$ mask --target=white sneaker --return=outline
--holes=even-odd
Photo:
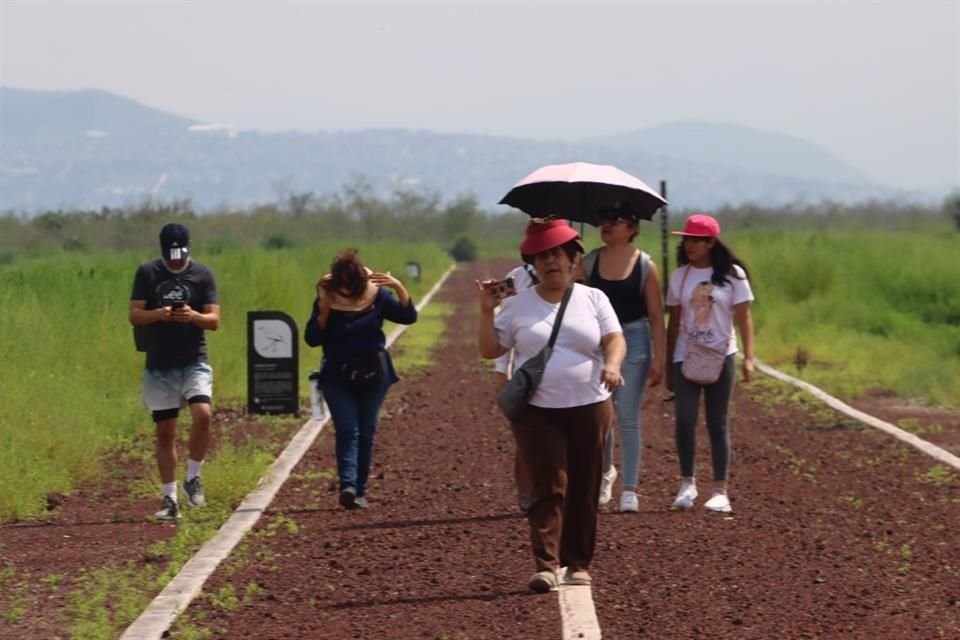
[[[637,493],[633,491],[625,491],[621,494],[620,503],[620,512],[639,512],[639,502]]]
[[[698,494],[696,484],[687,482],[683,482],[673,502],[673,508],[685,510],[693,507]]]
[[[732,512],[732,508],[728,496],[725,492],[714,491],[710,499],[704,504],[704,509],[715,512],[726,513]]]
[[[612,489],[618,475],[618,473],[615,466],[611,465],[610,469],[602,474],[602,479],[599,496],[599,504],[602,505],[609,503],[612,498]]]

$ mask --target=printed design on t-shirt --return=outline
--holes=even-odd
[[[189,304],[191,299],[191,288],[188,282],[180,279],[174,278],[161,283],[156,290],[158,306],[172,306],[176,304]]]
[[[693,323],[688,329],[688,335],[690,339],[703,343],[710,343],[714,341],[714,332],[710,325],[711,314],[714,302],[713,292],[714,284],[709,281],[702,281],[692,289],[689,305]]]

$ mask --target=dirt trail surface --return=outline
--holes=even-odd
[[[645,411],[640,513],[616,514],[619,482],[611,506],[601,513],[592,594],[603,638],[835,638],[960,639],[960,479],[947,469],[905,445],[828,410],[809,411],[774,401],[774,386],[764,383],[737,386],[733,411],[732,515],[707,514],[701,509],[710,469],[705,429],[697,431],[701,500],[691,513],[668,509],[678,482],[671,404],[661,402],[663,390],[652,390]],[[511,264],[466,266],[454,274],[435,300],[455,306],[431,369],[405,378],[390,391],[378,432],[369,509],[346,511],[336,504],[332,427],[325,429],[246,540],[207,582],[202,593],[171,629],[172,638],[372,638],[452,640],[562,638],[557,594],[534,595],[525,588],[533,569],[526,522],[516,509],[512,475],[513,440],[494,406],[490,363],[476,357],[474,277],[504,273]],[[38,577],[57,563],[66,576],[112,552],[146,563],[136,550],[152,539],[167,535],[168,527],[121,521],[101,537],[91,533],[74,553],[59,554],[58,536],[71,535],[71,524],[0,528],[0,552],[22,568],[35,564]],[[52,619],[45,622],[40,607],[13,625],[0,621],[0,638],[67,637]],[[935,428],[910,414],[937,435],[937,445],[958,453],[960,426],[954,416],[939,417]],[[12,596],[0,592],[0,612]],[[869,412],[869,399],[856,406]]]

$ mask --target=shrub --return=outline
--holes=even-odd
[[[470,262],[475,260],[477,256],[477,249],[475,244],[467,237],[460,237],[451,249],[450,254],[453,259],[458,262]]]
[[[294,247],[294,242],[287,235],[280,233],[275,233],[266,237],[261,245],[266,249],[271,250],[280,250],[292,248]]]

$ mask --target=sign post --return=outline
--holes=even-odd
[[[668,242],[668,226],[669,215],[668,206],[665,205],[660,209],[661,213],[660,221],[661,229],[661,240],[663,272],[661,278],[663,292],[663,299],[666,300],[670,276],[669,267]],[[665,180],[660,180],[660,194],[663,199],[667,201],[667,184]]]
[[[248,371],[248,412],[259,414],[299,414],[298,378],[299,373],[298,354],[298,332],[296,322],[282,311],[251,311],[247,313]]]

